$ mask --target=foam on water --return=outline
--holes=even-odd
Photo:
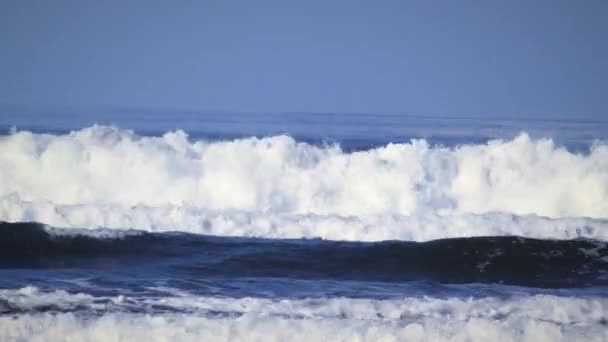
[[[81,236],[99,239],[122,239],[127,237],[138,236],[144,234],[142,230],[124,229],[96,228],[97,229],[75,228],[60,228],[45,225],[44,230],[52,236],[59,237],[72,237]]]
[[[260,139],[252,138],[211,143],[202,141],[190,142],[183,131],[170,132],[160,137],[144,137],[114,127],[94,126],[65,135],[54,135],[19,132],[0,138],[0,195],[16,194],[25,201],[46,200],[56,205],[105,204],[158,206],[187,204],[213,210],[231,209],[262,212],[354,216],[394,213],[406,215],[425,211],[463,213],[482,213],[498,211],[521,215],[530,214],[552,217],[608,217],[608,145],[595,144],[588,155],[575,154],[556,146],[549,139],[533,140],[523,134],[510,141],[495,140],[487,144],[452,147],[431,147],[423,140],[415,140],[408,144],[392,144],[367,151],[343,153],[338,146],[320,147],[297,142],[286,135]]]
[[[386,300],[337,298],[322,298],[297,300],[248,298],[237,299],[188,296],[158,297],[154,298],[98,297],[82,294],[71,294],[63,291],[43,292],[33,286],[20,289],[0,291],[1,305],[23,312],[19,317],[0,316],[0,339],[8,341],[24,339],[31,341],[61,341],[70,340],[93,341],[123,341],[141,338],[158,341],[171,340],[248,340],[280,341],[285,340],[365,340],[472,341],[500,340],[505,341],[559,341],[580,340],[601,341],[608,338],[606,323],[608,300],[604,298],[572,298],[547,295],[519,296],[508,298],[459,298],[441,299],[429,297]],[[147,310],[158,308],[165,311],[152,316],[136,311],[142,309]],[[77,315],[85,309],[92,315]]]
[[[529,237],[562,239],[584,237],[608,240],[608,144],[597,142],[587,154],[577,154],[555,145],[550,139],[533,140],[524,133],[511,140],[495,140],[484,144],[449,147],[431,146],[423,139],[404,144],[392,144],[365,151],[346,153],[337,146],[317,146],[298,142],[287,136],[242,139],[218,142],[190,141],[183,131],[170,132],[158,137],[140,136],[130,131],[106,126],[94,126],[63,135],[37,134],[22,130],[0,137],[0,221],[37,221],[64,228],[90,228],[99,227],[156,231],[178,230],[204,234],[286,238],[315,237],[338,240],[425,240],[450,237],[490,235],[521,235]]]
[[[239,236],[273,238],[321,238],[331,240],[366,241],[398,240],[421,241],[455,237],[500,236],[514,235],[542,239],[569,239],[582,237],[608,241],[608,220],[585,218],[550,218],[533,215],[519,216],[507,213],[461,214],[442,214],[427,212],[410,215],[386,214],[355,216],[258,212],[238,210],[211,210],[187,205],[145,206],[102,205],[96,204],[68,205],[57,205],[48,201],[24,201],[14,194],[0,198],[0,218],[13,222],[43,222],[49,225],[71,229],[49,229],[52,234],[93,234],[99,237],[132,233],[132,229],[154,232],[179,231],[200,234],[223,236]],[[98,230],[98,227],[108,228],[116,231]]]

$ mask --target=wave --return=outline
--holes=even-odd
[[[486,237],[446,239],[420,243],[415,242],[393,241],[374,243],[325,241],[321,240],[277,240],[211,237],[178,233],[153,234],[147,233],[133,233],[111,238],[97,238],[101,234],[93,235],[64,234],[34,223],[0,223],[0,267],[53,268],[103,268],[105,264],[114,269],[122,264],[128,266],[150,264],[157,265],[155,271],[159,274],[163,272],[179,278],[201,278],[236,275],[249,278],[280,277],[303,279],[322,279],[395,282],[414,281],[429,281],[441,283],[498,283],[539,287],[595,287],[608,285],[608,280],[604,275],[608,270],[608,245],[602,242],[587,240],[538,240],[515,237]]]
[[[562,239],[585,238],[608,241],[608,220],[585,218],[549,218],[532,215],[519,216],[507,213],[461,214],[441,214],[433,212],[418,213],[414,215],[387,214],[351,216],[260,212],[237,210],[211,210],[187,205],[145,206],[130,206],[101,204],[57,205],[48,201],[25,201],[14,195],[0,197],[0,219],[15,222],[36,221],[59,227],[79,230],[84,229],[110,228],[118,234],[134,229],[152,232],[180,231],[197,234],[270,238],[319,238],[331,240],[362,241],[402,240],[409,241],[425,241],[446,238],[486,236],[522,236],[541,239]]]
[[[104,204],[157,206],[185,204],[212,210],[241,210],[258,212],[358,216],[390,213],[408,215],[426,211],[460,213],[506,212],[519,215],[532,214],[550,217],[608,217],[608,144],[596,143],[587,154],[576,154],[557,146],[549,139],[532,140],[524,133],[511,140],[494,140],[485,144],[450,147],[430,146],[424,139],[402,144],[391,144],[365,151],[344,153],[338,145],[318,146],[298,142],[287,136],[241,139],[217,142],[190,141],[183,131],[170,132],[158,137],[144,137],[129,131],[107,126],[93,126],[64,135],[39,134],[23,131],[0,137],[0,196],[15,194],[26,201],[45,200],[57,205]]]
[[[140,136],[131,131],[105,126],[94,126],[65,134],[40,134],[22,130],[0,137],[0,221],[35,221],[66,228],[104,228],[156,231],[177,230],[201,234],[271,238],[321,238],[335,240],[379,241],[392,239],[418,241],[446,238],[495,235],[566,239],[582,237],[608,241],[608,145],[597,141],[586,154],[573,153],[547,139],[533,140],[524,133],[511,140],[494,140],[486,143],[448,147],[432,146],[422,139],[361,151],[344,153],[338,145],[321,146],[298,142],[287,136],[237,139],[217,142],[191,141],[183,131],[170,132],[158,137]]]
[[[45,292],[33,287],[0,291],[0,340],[129,340],[144,338],[150,340],[168,339],[188,341],[193,340],[385,340],[482,341],[492,340],[511,341],[568,341],[575,340],[600,341],[606,338],[606,323],[608,300],[604,298],[573,298],[548,295],[516,296],[511,298],[441,299],[431,297],[384,300],[337,298],[304,299],[300,300],[247,298],[240,299],[190,296],[137,298],[128,296],[102,297],[59,291]],[[15,311],[21,314],[14,318]]]

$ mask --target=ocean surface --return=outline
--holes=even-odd
[[[39,111],[14,108],[0,110],[0,341],[582,341],[608,341],[608,120],[502,119],[351,114],[318,114],[208,113],[144,111]]]

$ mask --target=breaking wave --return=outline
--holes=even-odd
[[[240,139],[220,142],[190,141],[183,131],[170,132],[158,137],[140,136],[131,131],[105,126],[93,126],[64,135],[40,134],[23,131],[0,137],[0,219],[10,221],[37,221],[61,227],[91,228],[95,227],[130,228],[155,231],[182,230],[206,234],[269,237],[318,237],[340,240],[381,240],[385,239],[422,240],[463,236],[496,235],[519,235],[542,238],[563,238],[586,237],[607,240],[608,196],[608,145],[597,141],[586,154],[573,153],[547,139],[533,140],[524,133],[511,140],[496,140],[483,144],[448,147],[430,146],[425,140],[413,140],[409,143],[388,145],[368,150],[346,153],[337,145],[320,146],[299,142],[287,136]]]

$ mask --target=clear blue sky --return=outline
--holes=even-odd
[[[603,118],[608,116],[608,1],[540,1],[359,1],[355,0],[271,1],[224,0],[210,1],[165,1],[1,0],[0,5],[0,104],[39,107],[70,107],[100,109],[137,108],[274,112],[369,112],[443,115],[554,116]]]

